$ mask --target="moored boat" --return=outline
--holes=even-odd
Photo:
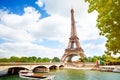
[[[113,69],[113,72],[117,72],[120,73],[120,68],[117,68]]]
[[[20,78],[24,78],[33,79],[37,80],[35,79],[40,80],[54,80],[55,75],[45,74],[33,73],[32,71],[26,70],[20,70],[19,75]]]
[[[101,71],[109,72],[113,72],[113,69],[115,69],[115,66],[100,66],[98,70]]]

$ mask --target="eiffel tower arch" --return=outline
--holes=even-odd
[[[61,59],[61,62],[72,62],[72,58],[75,56],[78,56],[82,58],[85,58],[86,56],[84,53],[84,51],[81,47],[79,41],[79,37],[78,39],[75,25],[74,15],[74,11],[75,10],[71,9],[71,34],[69,40],[68,46],[65,50],[65,52]]]

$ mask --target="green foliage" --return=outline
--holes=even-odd
[[[1,62],[9,62],[9,59],[5,58],[1,58],[0,61]]]
[[[80,62],[88,62],[88,58],[84,57],[86,58],[79,58]]]
[[[21,57],[19,62],[28,62],[29,61],[27,57]]]
[[[52,60],[52,62],[60,62],[60,59],[58,57],[54,57]]]
[[[30,57],[28,57],[28,61],[31,62],[36,62],[37,58],[34,56]]]
[[[60,62],[60,59],[57,57],[52,58],[54,59],[45,58],[47,57],[43,58],[39,57],[38,58],[34,56],[30,57],[17,57],[13,56],[9,58],[0,58],[0,62],[25,62],[29,63],[30,61],[30,63],[41,62],[51,62],[49,61],[56,62]],[[96,56],[85,58],[80,58],[80,61],[85,62],[94,62],[95,64],[96,60],[101,60],[103,64],[109,63],[113,62],[112,63],[116,62],[114,63],[120,63],[120,57],[116,58],[113,57],[109,55],[103,54],[105,55],[100,56]]]
[[[84,0],[89,3],[89,8],[88,12],[93,12],[95,9],[98,13],[97,26],[98,27],[100,31],[100,35],[102,35],[106,37],[107,38],[106,45],[107,50],[106,53],[108,54],[115,53],[113,54],[120,53],[120,0]]]
[[[89,57],[85,60],[88,60],[85,62],[94,62],[94,63],[98,60],[100,60],[103,65],[105,65],[109,63],[109,64],[118,63],[120,64],[120,57],[116,58],[113,57],[109,55],[105,54],[101,56],[97,56]]]
[[[40,57],[38,57],[36,61],[37,62],[42,62],[42,58]]]
[[[92,56],[94,57],[89,57],[87,58],[87,62],[96,62],[98,60],[102,60],[104,59],[100,56]]]
[[[48,58],[43,58],[43,60],[42,58],[43,62],[48,62],[52,61]]]
[[[47,58],[43,58],[39,57],[38,58],[34,56],[30,57],[18,57],[12,56],[9,58],[0,58],[0,62],[28,62],[32,63],[37,62],[50,62],[51,60],[52,59]],[[60,62],[60,59],[56,57],[55,56],[52,60],[54,62]]]
[[[13,56],[12,57],[11,56],[9,60],[11,61],[9,62],[19,62],[19,58],[14,56]]]

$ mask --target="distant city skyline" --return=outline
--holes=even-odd
[[[98,56],[103,54],[105,50],[105,42],[107,40],[103,37],[99,35],[99,31],[96,26],[97,12],[89,13],[87,12],[88,8],[88,3],[85,3],[84,0],[74,0],[76,1],[70,0],[13,0],[0,0],[0,58],[4,57],[19,56],[17,57],[26,56],[47,57],[51,58],[56,57],[57,57],[61,58],[64,53],[64,51],[67,47],[70,35],[71,26],[71,22],[70,9],[73,8],[74,10],[76,24],[77,34],[79,38],[81,47],[83,48],[86,55],[89,56]]]

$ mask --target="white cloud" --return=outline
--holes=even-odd
[[[0,24],[0,38],[1,38],[7,41],[18,42],[22,42],[20,41],[25,42],[31,41],[30,42],[34,40],[34,37],[33,37],[28,33],[24,30],[16,29],[11,28],[8,26],[7,26]]]
[[[49,58],[53,58],[55,56],[60,57],[58,54],[60,53],[58,49],[54,49],[48,48],[38,45],[30,43],[28,43],[24,42],[26,43],[22,42],[20,43],[6,43],[1,45],[0,48],[0,53],[4,53],[5,54],[1,54],[7,57],[14,56],[19,56],[17,57],[25,56],[29,56],[44,57],[48,57],[49,54]],[[0,56],[0,58],[1,57],[3,56]]]
[[[39,29],[37,34],[40,34],[41,37],[55,40],[61,40],[61,37],[66,37],[65,33],[66,34],[70,34],[69,33],[68,29],[70,25],[68,24],[69,22],[68,23],[69,20],[63,17],[58,15],[53,15],[55,16],[48,17],[44,19],[40,20],[39,25],[41,26],[40,29]]]
[[[64,21],[65,27],[61,26],[62,29],[65,29],[60,31],[64,32],[60,35],[64,34],[62,35],[67,34],[65,35],[69,36],[70,30],[69,31],[70,27],[70,13],[71,5],[74,10],[75,18],[75,19],[77,23],[76,24],[78,36],[80,37],[80,40],[87,40],[96,39],[100,37],[99,35],[99,31],[96,27],[97,12],[94,12],[90,14],[89,15],[87,11],[88,9],[88,4],[83,1],[78,0],[74,1],[67,0],[63,1],[65,0],[51,0],[53,1],[46,0],[42,0],[46,5],[45,9],[48,10],[46,11],[52,15],[50,16],[51,18],[46,19],[49,20],[47,19],[55,20],[50,23],[54,26],[60,26],[58,24],[61,23],[63,21]],[[57,19],[56,21],[56,18],[59,18],[60,20]],[[55,16],[53,15],[59,15],[57,16],[53,17]],[[60,4],[61,2],[62,4],[62,5]],[[55,23],[59,23],[57,24]]]
[[[44,4],[43,3],[41,0],[37,0],[39,1],[36,1],[36,3],[39,7],[43,7]]]
[[[25,24],[29,23],[28,24],[32,23],[31,24],[34,22],[38,21],[41,16],[41,14],[36,10],[34,9],[36,8],[30,7],[26,7],[25,9],[24,7],[24,12],[25,12],[23,16],[23,21],[27,23]]]
[[[42,7],[44,2],[45,6],[44,10],[46,10],[50,15],[51,16],[41,19],[40,20],[41,15],[35,8],[31,7],[25,7],[24,10],[24,14],[20,16],[21,15],[14,14],[10,14],[7,12],[1,10],[0,17],[0,38],[9,42],[2,43],[2,45],[0,45],[0,52],[1,56],[0,57],[7,57],[9,52],[10,54],[9,56],[15,55],[18,56],[31,56],[48,57],[52,57],[57,56],[59,57],[63,55],[64,51],[63,47],[66,48],[70,35],[71,24],[70,17],[70,12],[71,4],[75,11],[75,15],[76,25],[78,36],[80,39],[80,41],[91,40],[96,40],[99,38],[100,38],[98,29],[94,26],[96,26],[96,22],[97,14],[96,12],[89,14],[87,12],[88,4],[80,0],[72,1],[72,2],[69,0],[39,0],[35,3],[41,7]],[[44,47],[44,45],[41,45],[35,44],[32,42],[37,41],[44,42],[43,39],[51,40],[55,40],[61,42],[59,43],[62,43],[57,45],[62,45],[62,48],[59,49]],[[97,46],[96,48],[94,43],[87,43],[81,46],[85,47],[86,51],[88,47],[90,49],[88,50],[97,48],[102,50],[105,50],[100,47],[104,47],[103,44]],[[90,53],[85,53],[88,54]]]
[[[27,7],[25,8],[24,9],[24,13],[25,11],[24,15],[20,16],[16,14],[8,14],[8,13],[4,11],[1,13],[6,13],[4,14],[0,14],[2,15],[1,17],[0,32],[1,32],[0,35],[1,38],[4,39],[11,41],[30,41],[30,42],[35,40],[34,36],[29,32],[29,26],[30,28],[31,24],[33,29],[34,29],[34,25],[32,25],[33,24],[35,24],[39,19],[41,15],[40,13],[33,8],[31,7]]]
[[[48,39],[46,38],[53,40],[57,40],[59,39],[55,38],[57,33],[62,31],[60,27],[63,25],[63,22],[60,17],[51,17],[46,18],[42,20],[39,19],[41,15],[40,13],[33,8],[31,7],[27,7],[25,8],[24,9],[24,14],[21,16],[20,16],[16,14],[9,14],[8,12],[2,11],[0,12],[2,12],[0,15],[1,16],[0,19],[1,20],[0,23],[0,39],[2,39],[6,41],[6,42],[1,44],[0,47],[0,57],[20,56],[32,56],[45,57],[49,57],[51,58],[55,56],[59,57],[61,56],[57,54],[60,54],[62,50],[58,49],[55,49],[44,47],[44,45],[38,45],[33,43],[35,40],[40,41],[45,38]],[[54,22],[55,24],[54,18],[56,18],[57,21],[60,21],[60,23],[57,23],[59,26],[59,29],[57,28],[58,26],[54,26],[53,24]],[[4,13],[6,14],[1,14]],[[60,35],[59,33],[58,35]],[[8,55],[9,54],[11,55]]]
[[[39,12],[34,9],[36,8],[31,7],[27,7],[25,8],[24,9],[24,15],[20,16],[16,14],[10,14],[7,12],[3,11],[2,13],[6,13],[4,14],[0,14],[2,15],[1,18],[1,23],[5,25],[5,26],[9,26],[11,28],[24,29],[26,29],[26,27],[39,20],[39,19],[41,15],[42,14],[38,13]]]

